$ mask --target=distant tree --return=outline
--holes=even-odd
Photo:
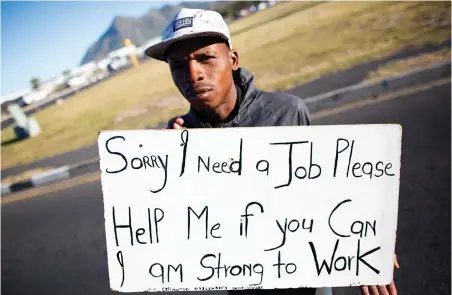
[[[32,80],[31,78],[31,83],[32,87],[34,90],[38,90],[40,87],[40,85],[41,83],[39,78],[33,78]]]
[[[235,2],[230,2],[230,4],[225,6],[218,10],[219,13],[225,18],[234,18],[239,14],[240,10],[247,8],[253,5],[257,5],[262,2],[260,1],[233,1]]]

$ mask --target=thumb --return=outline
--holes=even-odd
[[[397,256],[398,255],[394,254],[394,265],[396,269],[399,269],[400,267],[397,260]]]

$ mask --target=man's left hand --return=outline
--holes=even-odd
[[[389,285],[383,286],[361,286],[361,291],[363,295],[397,295],[397,289],[396,289],[394,281],[392,281]],[[396,255],[394,255],[394,265],[396,269],[399,269],[399,266]]]

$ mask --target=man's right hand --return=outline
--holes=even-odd
[[[184,124],[184,120],[182,118],[178,117],[176,117],[169,121],[168,124],[167,129],[187,129],[182,125]]]

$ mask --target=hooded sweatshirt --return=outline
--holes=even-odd
[[[235,86],[238,94],[236,106],[236,115],[230,120],[214,126],[207,122],[203,122],[200,117],[196,115],[195,111],[191,109],[187,114],[183,116],[184,124],[187,128],[218,128],[241,127],[289,126],[298,126],[311,125],[311,119],[307,108],[303,100],[291,94],[278,92],[267,92],[257,89],[253,83],[254,77],[250,72],[243,68],[240,68],[233,73]]]
[[[311,125],[311,119],[307,108],[303,100],[291,94],[276,92],[267,92],[257,89],[253,83],[254,77],[250,72],[243,68],[239,68],[234,74],[234,82],[237,89],[237,102],[233,113],[237,113],[232,119],[214,126],[207,122],[203,122],[192,109],[183,117],[184,121],[184,126],[188,128],[218,128],[241,127],[287,126],[298,126]],[[228,291],[229,295],[315,295],[316,289],[312,288],[301,288],[297,289],[274,289],[264,290],[260,289],[235,291]]]

